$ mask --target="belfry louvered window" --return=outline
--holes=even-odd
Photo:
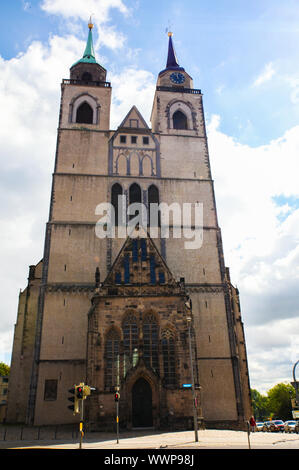
[[[152,368],[153,370],[157,372],[159,371],[158,348],[158,327],[157,322],[154,315],[147,315],[144,320],[143,325],[143,352],[144,360],[147,366]]]
[[[173,114],[173,128],[176,129],[188,129],[187,118],[185,114],[179,110]]]
[[[104,357],[105,361],[105,373],[104,371],[105,388],[111,388],[119,385],[120,360],[119,350],[120,340],[118,332],[114,329],[111,329],[108,333],[106,337],[105,346],[105,353]]]
[[[128,315],[123,323],[123,334],[124,356],[124,376],[126,376],[127,372],[133,367],[137,364],[138,358],[138,328],[137,321],[136,317],[132,314]]]
[[[93,122],[93,110],[90,105],[86,102],[83,102],[78,108],[76,117],[76,121],[77,123],[81,123],[92,124]]]
[[[174,333],[169,330],[165,330],[162,334],[162,348],[164,376],[164,384],[170,386],[176,386],[175,359],[175,342]]]

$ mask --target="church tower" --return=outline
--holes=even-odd
[[[191,390],[183,386],[194,378],[199,420],[209,426],[242,428],[251,413],[249,384],[245,342],[237,289],[231,284],[224,262],[220,229],[218,225],[213,183],[210,166],[201,90],[194,88],[192,78],[178,62],[170,32],[166,68],[159,73],[152,109],[150,128],[134,104],[116,130],[110,130],[111,83],[106,82],[106,70],[95,60],[91,22],[83,58],[70,67],[70,78],[62,81],[56,156],[43,260],[31,269],[27,288],[21,293],[13,349],[7,420],[31,423],[36,425],[74,423],[79,419],[68,410],[68,388],[83,381],[97,389],[87,401],[86,414],[92,429],[109,429],[113,427],[115,409],[114,394],[116,387],[120,392],[120,424],[125,428],[148,426],[169,429],[189,429],[193,421],[193,402]],[[107,231],[107,224],[99,225],[100,203],[110,203],[116,216],[115,236],[99,236],[99,228]],[[136,206],[146,210],[145,223],[136,225],[134,232],[120,232],[134,220]],[[184,205],[203,208],[200,220],[183,216]],[[189,245],[196,228],[201,233],[199,246]],[[165,237],[165,212],[169,217]],[[181,208],[180,218],[171,210]],[[178,232],[189,235],[177,237]]]

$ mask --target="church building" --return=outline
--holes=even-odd
[[[69,410],[69,388],[84,382],[95,389],[84,402],[84,414],[90,430],[112,430],[115,426],[115,390],[119,391],[119,420],[121,428],[193,429],[195,408],[199,426],[243,429],[251,414],[250,393],[246,348],[238,291],[232,284],[224,261],[221,232],[218,224],[213,181],[211,172],[201,89],[194,88],[192,77],[178,62],[174,49],[172,33],[168,34],[168,54],[165,68],[159,73],[153,100],[150,127],[134,104],[115,130],[110,130],[111,84],[105,80],[107,72],[96,60],[90,22],[87,44],[82,58],[70,67],[70,77],[62,80],[58,133],[49,215],[46,229],[43,259],[36,265],[30,266],[27,286],[20,294],[14,337],[6,422],[36,425],[53,425],[77,423],[80,418]],[[114,224],[102,212],[103,202],[110,206]],[[200,233],[200,244],[192,245],[191,234]],[[203,208],[200,220],[192,213],[194,208]],[[144,224],[137,218],[145,208]]]

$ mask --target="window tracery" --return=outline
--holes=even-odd
[[[119,384],[120,362],[120,338],[118,332],[113,328],[107,333],[105,343],[105,351],[104,355],[105,369],[104,376],[105,388],[109,388],[117,386]]]
[[[124,378],[128,371],[137,364],[138,358],[138,326],[136,316],[133,314],[128,314],[123,323],[123,334],[124,356]]]
[[[153,314],[149,314],[144,318],[143,325],[143,355],[145,363],[148,367],[152,368],[155,372],[159,372],[159,365],[158,342],[158,325],[155,317]]]
[[[161,338],[163,362],[164,380],[165,385],[170,386],[175,386],[176,384],[175,349],[175,334],[169,329],[167,329],[162,332]]]

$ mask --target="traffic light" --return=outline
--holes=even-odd
[[[120,396],[119,392],[116,392],[114,396],[115,398],[115,402],[118,402],[120,397]]]
[[[90,386],[86,385],[84,385],[83,388],[83,399],[86,399],[91,393],[92,388]]]
[[[73,403],[73,405],[69,405],[68,408],[73,411],[73,414],[79,413],[78,400],[77,402],[76,391],[77,386],[75,386],[68,390],[68,391],[71,395],[75,395],[68,398],[68,400]]]
[[[76,385],[76,396],[77,400],[82,400],[83,398],[83,387],[82,385],[78,385],[77,387]]]

